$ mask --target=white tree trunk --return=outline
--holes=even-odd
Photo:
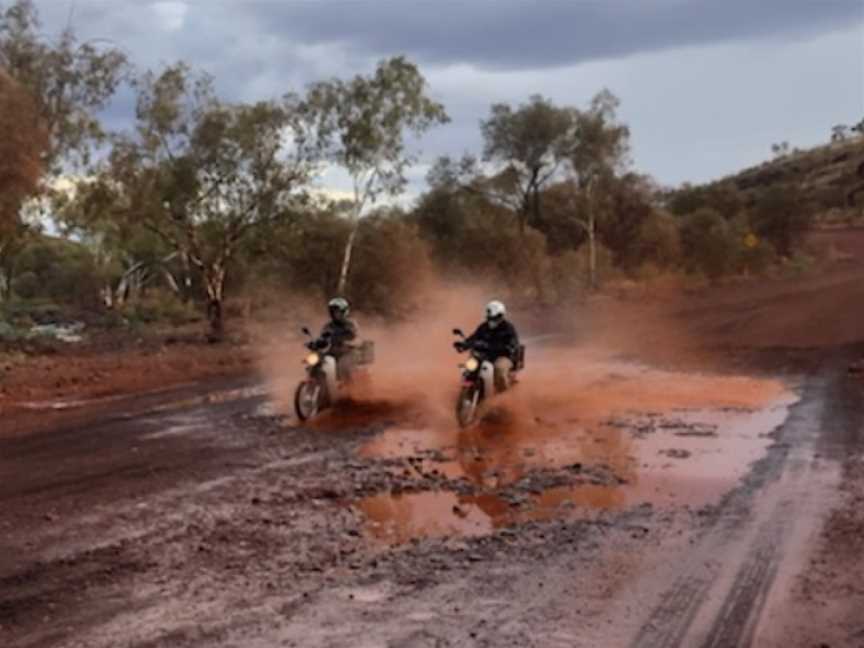
[[[592,291],[597,288],[597,265],[596,242],[596,235],[595,218],[592,210],[589,215],[587,228],[588,232],[589,254],[589,286]]]
[[[346,288],[353,248],[360,222],[357,218],[345,246],[339,280],[337,291],[338,295],[344,295]]]
[[[137,280],[140,287],[140,279],[137,275],[146,264],[143,262],[136,262],[128,269],[124,273],[119,282],[115,292],[114,302],[118,307],[122,307],[128,298],[130,293]]]
[[[107,284],[102,288],[100,290],[100,297],[103,304],[106,309],[113,309],[114,305],[113,290],[111,285]]]
[[[362,212],[369,194],[369,189],[374,178],[374,173],[365,183],[361,183],[360,177],[354,177],[354,207],[352,216],[353,226],[344,250],[337,291],[340,296],[344,296],[347,285],[348,275],[349,275],[353,249],[360,224]]]
[[[170,288],[176,295],[181,296],[181,290],[179,285],[176,279],[172,273],[168,269],[163,267],[162,270],[163,275]]]
[[[211,329],[210,333],[212,341],[221,341],[224,334],[224,313],[223,309],[224,299],[224,285],[227,272],[225,266],[221,264],[213,264],[210,270],[205,277],[205,281],[208,299],[207,310],[207,314]]]

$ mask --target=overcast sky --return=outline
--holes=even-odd
[[[420,65],[434,97],[444,103],[454,121],[423,139],[423,160],[427,163],[439,155],[481,151],[479,124],[493,102],[521,103],[537,92],[561,104],[582,106],[604,86],[622,98],[621,117],[631,126],[634,166],[665,184],[713,179],[770,157],[770,144],[786,140],[793,146],[807,147],[826,141],[833,125],[864,118],[864,0],[169,0],[35,0],[50,34],[71,23],[82,38],[109,38],[124,49],[141,69],[182,59],[215,75],[218,89],[226,98],[246,100],[275,97],[321,78],[369,72],[380,58],[403,53]],[[129,119],[131,104],[119,99],[109,113],[114,127]],[[413,192],[420,190],[425,164],[414,170]]]

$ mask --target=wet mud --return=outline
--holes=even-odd
[[[830,342],[851,337],[858,322],[826,322],[808,338],[805,317],[814,290],[861,288],[860,271],[845,266],[837,276],[744,291],[738,285],[687,305],[688,335],[636,326],[638,313],[593,341],[578,325],[569,331],[580,344],[557,347],[554,335],[535,344],[519,387],[492,402],[478,426],[459,431],[453,415],[459,356],[443,355],[430,366],[411,362],[404,350],[416,344],[417,332],[395,330],[370,394],[361,394],[306,426],[290,415],[291,392],[300,369],[292,349],[269,355],[260,376],[210,379],[171,387],[148,383],[147,390],[125,396],[94,390],[21,389],[0,444],[0,646],[23,648],[195,647],[412,648],[452,646],[631,647],[856,647],[864,644],[861,546],[864,436],[864,384],[846,369],[864,349]],[[449,325],[462,325],[472,313],[446,302],[428,343],[447,348]],[[778,310],[795,307],[793,336],[785,344]]]
[[[360,456],[394,461],[398,472],[432,479],[433,487],[418,493],[403,488],[369,497],[355,505],[368,519],[368,533],[380,540],[399,544],[416,537],[487,534],[492,530],[531,521],[555,518],[586,519],[603,510],[622,510],[641,505],[698,508],[718,502],[765,452],[775,431],[784,421],[796,397],[778,382],[715,376],[691,376],[623,365],[606,367],[608,379],[590,384],[569,403],[549,403],[544,394],[535,391],[494,402],[479,424],[466,430],[448,426],[387,429],[361,448]]]

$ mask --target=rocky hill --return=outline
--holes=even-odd
[[[815,204],[822,223],[847,222],[864,218],[864,136],[857,136],[849,139],[802,151],[796,150],[742,171],[719,182],[732,185],[747,197],[753,197],[774,186],[798,185]]]

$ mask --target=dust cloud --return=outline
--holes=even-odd
[[[684,326],[665,311],[663,302],[636,303],[599,297],[554,310],[510,308],[510,315],[526,345],[526,367],[515,390],[494,399],[507,414],[495,424],[521,434],[545,421],[599,420],[619,412],[664,412],[679,408],[758,408],[782,395],[786,387],[778,381],[720,373]],[[482,321],[484,305],[491,299],[508,299],[505,286],[427,280],[420,310],[409,320],[390,322],[354,313],[362,340],[374,340],[376,355],[369,386],[352,393],[349,407],[339,413],[341,425],[368,421],[351,421],[352,406],[358,419],[370,419],[380,412],[405,425],[455,433],[454,405],[460,382],[458,365],[462,357],[452,348],[454,326],[469,333]],[[285,307],[292,313],[288,323],[264,333],[267,343],[260,346],[259,365],[266,378],[277,410],[293,417],[293,390],[303,374],[304,340],[297,333],[304,324],[316,333],[326,318],[326,305],[296,299]]]

